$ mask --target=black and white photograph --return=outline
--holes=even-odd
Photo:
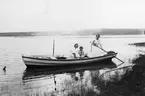
[[[145,96],[145,0],[0,0],[0,96]]]

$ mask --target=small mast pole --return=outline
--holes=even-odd
[[[53,55],[54,57],[55,47],[55,39],[53,39]]]

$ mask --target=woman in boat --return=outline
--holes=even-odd
[[[102,46],[100,42],[100,34],[97,34],[95,40],[93,40],[92,44],[93,46],[102,48]]]
[[[75,45],[74,43],[74,47],[72,51],[73,58],[78,58],[79,56],[78,52],[79,50],[78,46],[79,47],[78,43],[77,42]]]
[[[105,54],[104,51],[101,50],[102,46],[101,42],[100,41],[100,34],[98,34],[95,36],[95,40],[94,40],[90,43],[93,45],[90,45],[96,47],[94,48],[92,46],[91,49],[92,52],[90,53],[89,54],[88,53],[89,57],[93,57],[96,56],[94,57],[99,56]],[[92,50],[92,48],[93,48],[93,51]]]

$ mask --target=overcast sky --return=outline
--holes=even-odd
[[[0,0],[0,32],[15,31],[60,31],[64,30],[65,31],[69,31],[83,29],[87,29],[108,28],[145,28],[145,1],[143,0]]]

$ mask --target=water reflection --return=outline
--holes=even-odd
[[[35,94],[34,91],[41,96],[40,92],[41,93],[50,94],[56,95],[60,94],[63,96],[64,94],[73,96],[71,95],[77,96],[75,95],[82,96],[84,95],[87,96],[88,92],[93,92],[90,94],[99,94],[100,92],[101,91],[97,89],[98,87],[94,85],[93,84],[93,83],[96,78],[93,79],[92,76],[94,77],[98,77],[99,75],[99,69],[104,68],[112,68],[116,67],[114,63],[112,62],[109,64],[100,64],[99,67],[97,63],[97,65],[81,66],[66,67],[57,68],[51,69],[53,68],[37,69],[29,69],[29,68],[25,70],[24,74],[22,80],[23,78],[23,83],[25,87],[24,89],[28,91],[29,95]],[[42,91],[43,88],[43,93]],[[41,92],[40,91],[41,89]]]
[[[68,73],[72,74],[70,73],[75,73],[81,71],[90,70],[99,69],[97,70],[104,68],[112,68],[116,67],[116,64],[112,63],[114,62],[110,62],[106,64],[102,63],[98,64],[94,65],[96,64],[82,65],[76,66],[58,67],[48,68],[50,67],[46,68],[28,68],[24,71],[23,80],[24,80],[28,78],[28,79],[33,78],[37,78],[45,76],[51,74],[59,74]]]

